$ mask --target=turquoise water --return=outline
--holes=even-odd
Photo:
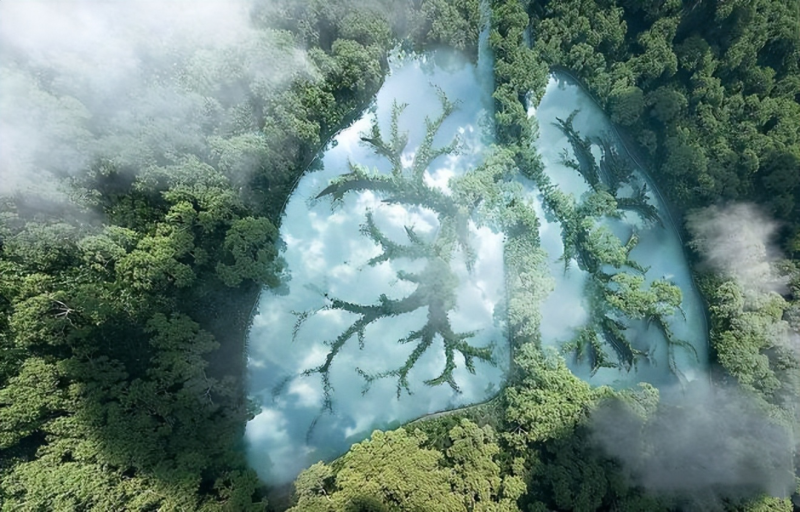
[[[353,313],[323,308],[331,297],[359,304],[377,304],[382,293],[390,299],[401,299],[414,291],[415,285],[397,278],[398,270],[421,271],[421,262],[401,258],[371,266],[366,263],[382,250],[359,231],[371,211],[377,225],[395,243],[407,243],[406,226],[428,241],[435,238],[440,227],[436,214],[427,208],[386,203],[373,191],[347,194],[341,204],[334,206],[329,198],[313,199],[334,178],[348,171],[348,160],[388,173],[390,169],[387,159],[375,156],[360,140],[360,134],[369,131],[372,114],[368,114],[338,135],[322,159],[323,170],[304,175],[287,205],[280,230],[291,279],[281,294],[263,291],[248,339],[249,391],[262,410],[247,426],[246,435],[251,463],[265,481],[279,483],[293,479],[299,471],[317,460],[334,457],[378,428],[386,428],[434,412],[482,401],[495,393],[503,378],[502,362],[508,360],[502,322],[496,312],[503,296],[502,235],[470,225],[470,238],[477,257],[472,272],[467,270],[463,254],[456,252],[450,267],[459,280],[456,309],[449,316],[455,331],[477,331],[470,341],[473,346],[495,345],[496,366],[477,361],[474,375],[467,371],[457,353],[454,375],[460,394],[446,384],[432,387],[422,383],[439,375],[445,364],[442,339],[436,339],[409,373],[411,396],[404,391],[397,397],[397,378],[378,379],[362,394],[366,382],[356,369],[376,374],[400,366],[414,349],[414,343],[397,343],[426,323],[427,310],[381,319],[366,328],[362,349],[354,335],[336,356],[330,368],[331,410],[323,410],[325,395],[320,374],[303,375],[304,371],[322,364],[333,341],[357,319]],[[485,147],[481,129],[490,97],[474,66],[452,62],[445,69],[419,58],[396,62],[376,100],[376,111],[383,133],[388,135],[393,101],[409,104],[400,118],[400,128],[409,132],[410,140],[402,160],[409,163],[424,134],[424,117],[436,117],[441,109],[436,87],[459,106],[441,127],[435,143],[445,145],[457,134],[463,143],[460,154],[438,157],[424,174],[426,183],[447,191],[449,179],[481,163]],[[293,330],[300,312],[309,314],[293,340]]]
[[[636,213],[626,212],[620,220],[606,219],[602,220],[624,244],[632,229],[636,230],[640,240],[629,256],[647,270],[646,284],[663,277],[679,287],[683,295],[682,312],[667,319],[675,337],[692,345],[694,351],[681,347],[675,347],[675,364],[686,381],[704,377],[708,355],[707,327],[702,300],[694,284],[683,250],[683,244],[664,203],[659,197],[653,184],[642,171],[634,166],[634,184],[647,180],[650,201],[657,209],[664,225],[644,222]],[[571,156],[573,151],[566,135],[554,123],[556,118],[565,119],[575,110],[579,109],[572,126],[581,136],[591,138],[605,136],[620,144],[606,116],[583,90],[564,76],[556,73],[550,79],[544,96],[534,113],[539,125],[539,136],[536,146],[545,167],[545,172],[562,191],[572,194],[578,199],[590,190],[590,186],[577,171],[562,164],[562,155],[565,151]],[[543,345],[558,348],[589,321],[589,307],[583,291],[589,274],[579,269],[574,259],[565,273],[564,267],[560,225],[547,219],[542,209],[540,196],[533,185],[529,183],[530,197],[538,206],[542,227],[540,231],[542,246],[548,253],[551,273],[556,280],[555,289],[542,306],[544,321],[541,328]],[[633,321],[626,334],[633,347],[649,353],[651,358],[641,358],[631,371],[601,367],[594,375],[587,363],[578,364],[567,355],[567,361],[575,374],[594,384],[607,384],[623,387],[643,381],[662,386],[675,383],[678,377],[669,370],[667,348],[663,335],[656,327]],[[592,152],[599,163],[601,152],[597,144],[593,144]]]

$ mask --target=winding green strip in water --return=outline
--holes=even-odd
[[[668,217],[668,221],[681,243],[685,260],[689,263],[692,280],[696,289],[701,290],[700,285],[697,281],[695,272],[690,268],[693,257],[684,240],[682,231],[675,220],[675,216],[679,211],[666,199],[658,187],[652,174],[650,166],[642,159],[626,133],[620,131],[619,127],[608,118],[614,134],[628,157],[640,170],[644,178],[664,206]],[[601,111],[605,112],[600,101],[583,82],[580,78],[569,69],[562,66],[551,66],[550,71],[555,74],[563,75],[578,85],[581,89]],[[709,304],[706,297],[700,292],[700,297],[703,305],[702,310],[703,314],[704,332],[709,333]],[[709,338],[709,349],[710,347],[710,335]]]

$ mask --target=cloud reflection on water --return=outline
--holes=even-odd
[[[369,128],[368,116],[336,136],[336,145],[324,154],[322,171],[305,175],[288,204],[281,230],[291,277],[286,296],[264,291],[249,336],[250,389],[261,405],[261,413],[248,424],[246,434],[251,462],[262,478],[275,484],[291,480],[301,469],[319,459],[332,457],[346,450],[355,438],[365,437],[375,428],[384,428],[433,412],[481,401],[500,385],[503,369],[476,361],[476,375],[468,374],[459,355],[454,376],[462,392],[456,395],[449,386],[427,387],[421,382],[439,375],[445,365],[443,342],[437,338],[408,375],[413,395],[404,394],[397,400],[396,379],[378,379],[362,396],[365,380],[354,370],[359,367],[373,374],[402,365],[415,346],[396,342],[424,325],[428,316],[425,308],[397,317],[377,320],[367,328],[363,350],[354,335],[337,355],[330,374],[333,391],[333,414],[322,414],[307,439],[309,428],[319,415],[323,401],[320,375],[301,376],[302,372],[323,363],[328,350],[324,342],[333,340],[350,326],[356,315],[338,310],[325,310],[309,316],[292,343],[292,330],[297,317],[292,312],[314,311],[325,305],[325,295],[360,304],[376,304],[381,293],[394,300],[406,297],[416,286],[396,277],[397,270],[421,270],[422,262],[399,259],[368,266],[369,259],[381,253],[381,249],[359,231],[371,211],[378,226],[393,242],[407,242],[406,225],[422,237],[432,241],[440,227],[436,214],[425,208],[386,204],[373,192],[350,194],[333,210],[329,199],[312,200],[333,178],[348,171],[347,160],[386,172],[387,165],[359,142],[359,134]],[[474,93],[480,91],[474,66],[466,65],[456,70],[425,72],[418,62],[411,61],[393,70],[377,98],[377,114],[382,125],[387,128],[393,100],[410,105],[401,117],[401,129],[409,131],[410,143],[402,161],[410,162],[424,132],[424,116],[435,116],[441,109],[433,82],[460,106],[441,128],[435,144],[444,145],[458,132],[464,144],[459,154],[437,158],[424,177],[428,184],[448,191],[448,180],[481,163],[483,147],[477,126],[489,96]],[[506,344],[494,312],[504,295],[502,235],[472,224],[471,239],[477,258],[472,272],[467,272],[463,254],[456,253],[451,264],[459,279],[457,308],[449,316],[457,332],[479,331],[470,343],[476,347],[496,343],[501,362]]]

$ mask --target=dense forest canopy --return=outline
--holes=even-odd
[[[712,510],[787,511],[800,508],[800,267],[800,3],[796,0],[680,1],[390,0],[264,0],[224,2],[24,2],[0,2],[0,505],[0,510],[509,510]],[[278,228],[288,196],[334,135],[368,110],[388,71],[390,51],[423,53],[446,47],[476,61],[484,27],[493,61],[495,146],[491,159],[458,192],[483,209],[487,189],[505,214],[507,285],[518,299],[508,306],[513,363],[504,388],[488,403],[375,434],[338,459],[314,465],[298,477],[291,496],[263,486],[245,460],[241,442],[246,422],[257,413],[245,395],[245,334],[258,293],[285,280]],[[506,187],[519,174],[543,189],[549,213],[564,219],[564,236],[589,269],[600,252],[578,253],[590,235],[563,194],[547,186],[535,145],[537,126],[527,112],[539,104],[552,69],[562,70],[581,82],[614,123],[636,160],[667,196],[694,262],[695,276],[706,298],[714,370],[711,384],[694,383],[674,396],[646,384],[625,391],[591,386],[573,375],[560,355],[541,349],[536,305],[546,292],[533,272],[542,256],[534,232],[536,213]],[[667,282],[642,292],[647,304],[626,302],[625,289],[640,291],[633,273],[605,289],[619,308],[654,320],[679,302]],[[410,340],[424,344],[436,331],[450,341],[448,363],[485,357],[456,327],[441,321]],[[358,178],[364,188],[386,185],[348,174],[322,192],[340,196]],[[443,219],[454,226],[444,249],[457,246],[461,211],[443,209]],[[375,148],[392,156],[401,139],[374,138]],[[335,299],[332,306],[369,316],[374,310]],[[426,272],[413,276],[421,290],[433,285]],[[403,390],[406,360],[391,375]],[[447,368],[432,384],[454,385]],[[626,264],[624,247],[616,251],[621,266]]]

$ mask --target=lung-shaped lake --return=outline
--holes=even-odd
[[[653,183],[635,163],[600,110],[578,86],[555,76],[535,112],[540,135],[536,144],[544,169],[531,179],[520,176],[509,156],[491,145],[491,72],[465,63],[441,67],[423,58],[397,60],[371,111],[337,136],[321,159],[321,170],[305,173],[286,206],[281,232],[289,278],[281,289],[262,292],[248,339],[249,390],[261,410],[247,426],[246,439],[251,464],[265,481],[276,484],[289,481],[312,462],[334,458],[377,428],[385,429],[433,413],[478,403],[491,398],[501,388],[510,359],[506,320],[522,310],[532,311],[526,336],[564,354],[576,374],[594,384],[628,386],[643,381],[663,386],[703,376],[707,357],[705,317],[675,226]],[[538,218],[539,233],[526,229],[522,246],[518,225],[536,226]]]
[[[708,355],[707,326],[702,300],[693,282],[681,238],[668,209],[653,183],[630,154],[606,116],[587,94],[564,73],[552,75],[542,100],[534,112],[540,130],[536,146],[544,167],[544,180],[563,195],[562,204],[573,204],[576,211],[576,249],[566,253],[563,237],[565,222],[547,208],[547,201],[535,184],[525,181],[542,223],[540,231],[541,244],[549,256],[550,273],[556,280],[554,290],[542,304],[541,338],[543,346],[551,346],[564,353],[573,372],[593,384],[607,384],[620,387],[642,382],[665,386],[704,376]],[[614,265],[607,264],[617,256],[622,258]]]
[[[267,290],[261,296],[248,339],[249,388],[262,410],[246,427],[251,463],[265,480],[276,483],[289,480],[310,463],[338,455],[376,428],[386,428],[430,413],[479,402],[493,396],[501,383],[508,356],[499,306],[504,298],[503,282],[502,235],[477,226],[450,206],[448,183],[481,163],[486,145],[480,127],[485,121],[489,97],[471,64],[450,65],[447,71],[417,58],[396,65],[376,99],[377,132],[372,127],[374,116],[370,113],[338,135],[322,160],[322,170],[305,174],[288,203],[280,230],[290,279],[280,293]],[[451,103],[454,108],[437,130],[436,121]],[[336,187],[335,182],[343,176],[352,178]],[[437,135],[426,141],[426,132]]]

